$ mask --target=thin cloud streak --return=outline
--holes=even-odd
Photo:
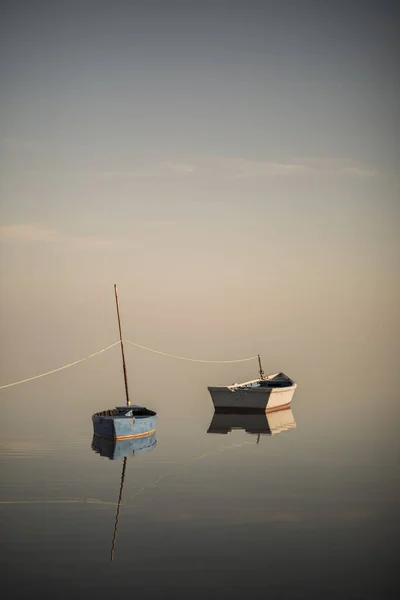
[[[331,176],[363,179],[373,177],[378,174],[376,169],[354,160],[348,159],[307,157],[296,159],[290,162],[272,161],[259,161],[242,158],[214,156],[197,158],[190,161],[168,160],[147,165],[139,165],[129,170],[119,170],[99,171],[95,173],[96,177],[108,179],[127,179],[180,178],[207,177],[221,179],[256,179],[271,178]]]
[[[38,223],[32,223],[13,225],[5,225],[0,227],[0,243],[7,244],[31,245],[34,244],[48,244],[59,245],[70,250],[93,250],[110,249],[114,250],[129,249],[138,249],[143,248],[143,244],[151,237],[158,236],[162,232],[169,232],[179,225],[177,221],[167,220],[147,220],[143,221],[139,221],[131,228],[135,233],[135,240],[125,238],[113,239],[104,239],[94,236],[84,236],[70,234],[66,234],[56,229],[50,228]]]
[[[0,241],[4,243],[32,244],[36,243],[57,244],[66,245],[71,249],[92,249],[116,247],[118,243],[91,236],[77,236],[65,234],[57,230],[46,227],[38,223],[27,223],[29,224],[7,225],[0,227]]]
[[[296,177],[335,176],[346,178],[368,179],[379,174],[377,169],[370,165],[366,165],[357,160],[349,158],[305,156],[294,158],[288,161],[276,160],[256,160],[243,157],[234,157],[210,155],[193,157],[191,159],[171,158],[156,162],[142,162],[133,164],[129,169],[105,169],[90,172],[93,177],[104,179],[125,179],[142,180],[158,178],[173,178],[206,177],[222,179],[251,179]],[[4,137],[0,139],[0,146],[5,150],[16,152],[36,151],[45,147],[43,143],[36,140]],[[47,147],[47,151],[54,151],[54,143]],[[77,149],[68,148],[72,151]]]

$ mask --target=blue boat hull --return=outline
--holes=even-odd
[[[143,438],[154,434],[156,425],[156,413],[145,408],[136,406],[125,406],[97,413],[92,417],[94,433],[99,436],[109,439],[116,440],[126,440],[138,438]]]

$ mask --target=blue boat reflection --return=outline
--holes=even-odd
[[[91,446],[93,451],[97,453],[102,457],[106,457],[112,460],[117,460],[122,458],[126,458],[151,451],[157,445],[156,432],[146,437],[129,439],[118,441],[114,439],[105,438],[94,434],[93,437]]]
[[[259,413],[216,411],[209,426],[207,433],[222,434],[227,434],[234,430],[242,430],[251,435],[257,435],[257,444],[261,435],[272,435],[296,428],[296,422],[292,410],[289,408],[269,413]]]
[[[123,489],[127,466],[128,458],[151,451],[157,444],[155,432],[144,437],[137,437],[119,441],[115,439],[103,437],[94,433],[91,446],[93,451],[102,457],[106,457],[113,460],[123,459],[118,500],[111,549],[111,561],[114,561],[118,525],[123,495]]]

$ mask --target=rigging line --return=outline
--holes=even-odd
[[[124,339],[124,343],[125,342],[134,346],[150,352],[177,359],[194,362],[205,363],[235,363],[248,361],[252,360],[257,359],[257,356],[254,356],[246,358],[230,360],[209,360],[197,359],[179,356],[167,353],[150,348],[133,342],[128,340]]]
[[[11,383],[6,385],[0,386],[0,390],[14,386],[34,380],[54,373],[65,369],[87,360],[91,358],[104,352],[120,343],[120,340],[117,341],[101,350],[83,358],[53,370],[31,377],[26,379]]]

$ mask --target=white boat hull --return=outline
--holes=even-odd
[[[232,389],[231,387],[208,387],[215,409],[248,410],[271,412],[289,407],[295,391],[297,384],[293,384],[292,386],[281,388]]]

